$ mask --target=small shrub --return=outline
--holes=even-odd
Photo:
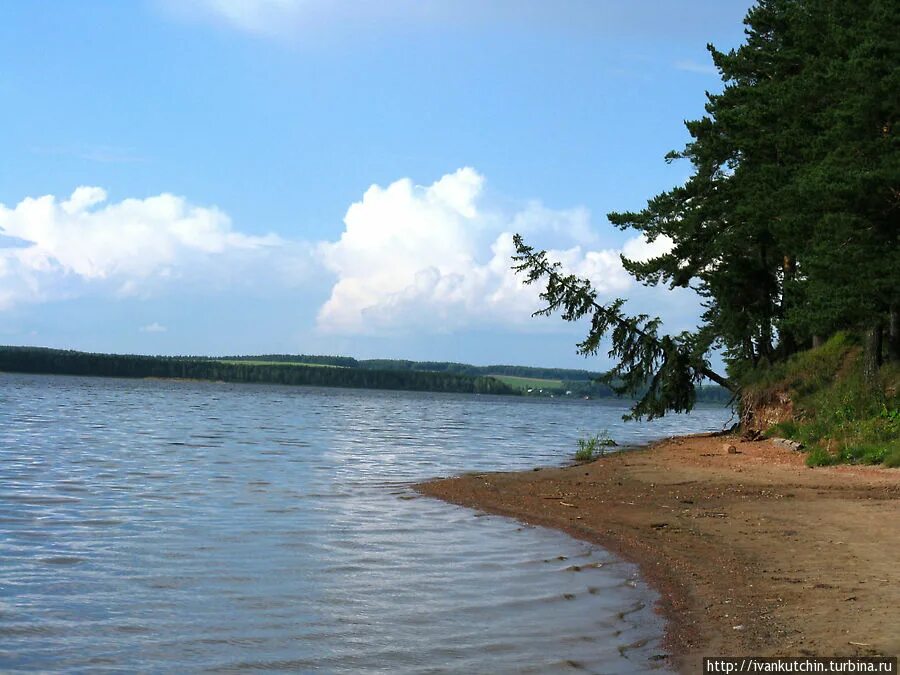
[[[808,466],[826,466],[839,463],[856,464],[900,464],[900,363],[887,363],[880,368],[876,383],[864,378],[862,352],[856,336],[841,333],[834,336],[822,347],[797,353],[785,362],[760,366],[744,374],[745,398],[750,410],[770,405],[778,405],[787,399],[791,402],[793,419],[778,424],[769,429],[769,434],[781,436],[800,442],[811,449],[806,458]]]
[[[764,389],[783,384],[796,390],[802,395],[816,390],[830,382],[847,356],[856,346],[855,337],[846,333],[837,333],[819,348],[799,352],[786,361],[768,366],[762,364],[755,369],[742,374],[741,381],[745,387]]]
[[[807,424],[798,429],[794,438],[807,446],[814,446],[820,442],[823,438],[827,438],[830,432],[830,428],[827,422],[817,419],[813,419]]]
[[[900,468],[900,448],[896,448],[888,453],[884,460],[884,466],[891,468]]]
[[[575,456],[576,461],[581,462],[588,462],[594,460],[594,450],[589,444],[581,445],[583,439],[579,439],[579,449],[576,451]]]
[[[576,461],[583,462],[589,462],[604,454],[607,447],[612,447],[617,445],[615,441],[609,437],[608,433],[604,431],[602,434],[579,438],[577,441],[578,449],[575,454]]]
[[[799,430],[799,426],[797,422],[793,420],[787,420],[773,426],[767,432],[769,436],[779,436],[791,439],[795,438]]]
[[[826,450],[820,447],[813,447],[808,453],[806,459],[807,466],[812,467],[830,466],[835,463],[835,458]]]
[[[841,463],[858,464],[879,464],[883,462],[887,453],[887,449],[884,445],[866,444],[855,444],[844,446],[838,454],[837,458]]]
[[[889,433],[896,434],[900,434],[900,408],[889,409],[885,403],[882,403],[881,410],[879,417],[884,421],[884,425],[887,429]]]

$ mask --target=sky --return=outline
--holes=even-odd
[[[688,330],[697,324],[700,300],[690,291],[641,287],[623,271],[619,255],[643,259],[664,252],[666,241],[648,242],[609,225],[607,212],[640,209],[651,196],[685,181],[691,168],[662,158],[688,140],[682,121],[702,115],[706,92],[722,89],[705,44],[727,49],[741,43],[748,0],[394,0],[386,2],[327,0],[139,0],[1,4],[0,16],[0,343],[119,353],[204,354],[308,353],[600,369],[609,363],[603,355],[586,360],[574,352],[587,327],[530,315],[540,306],[536,286],[526,287],[509,268],[513,232],[596,285],[601,299],[627,298],[626,309],[662,317],[666,331]]]

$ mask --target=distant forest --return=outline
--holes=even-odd
[[[53,374],[139,378],[176,378],[248,383],[268,383],[277,384],[464,393],[500,394],[518,394],[514,389],[495,378],[423,371],[393,370],[374,370],[350,367],[322,367],[318,365],[302,365],[295,362],[301,357],[292,357],[293,363],[239,363],[207,357],[179,357],[101,354],[42,348],[0,346],[0,371]],[[260,362],[275,360],[268,357],[256,356],[245,359]]]
[[[392,359],[375,359],[361,360],[345,356],[268,354],[264,355],[248,355],[216,357],[228,361],[246,361],[303,363],[375,370],[425,371],[473,376],[482,376],[501,375],[532,378],[579,381],[594,380],[602,377],[602,373],[576,369],[550,368],[524,366],[502,365],[477,366],[463,363],[435,361],[419,361]]]
[[[169,378],[254,383],[486,394],[609,398],[617,397],[611,386],[598,380],[603,374],[584,370],[503,365],[481,366],[451,362],[424,362],[382,359],[362,360],[344,356],[268,354],[215,357],[203,356],[158,356],[102,354],[34,347],[0,346],[0,371],[49,374],[142,378]],[[698,388],[698,401],[727,402],[731,394],[725,389],[713,385]]]
[[[478,366],[464,363],[437,361],[419,361],[395,359],[374,359],[360,360],[346,356],[271,354],[258,355],[242,355],[215,357],[227,361],[268,362],[277,363],[303,363],[348,368],[387,371],[447,373],[477,377],[494,377],[501,376],[540,380],[554,380],[552,384],[535,384],[532,392],[523,386],[518,387],[511,385],[516,393],[537,396],[564,396],[600,398],[619,398],[611,385],[601,381],[605,373],[588,370],[510,365],[496,365]],[[726,389],[712,383],[697,387],[697,400],[701,402],[728,402],[733,395]]]

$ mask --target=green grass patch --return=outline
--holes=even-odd
[[[835,458],[827,451],[822,448],[817,447],[812,449],[807,453],[806,464],[811,467],[829,466],[836,463]]]
[[[617,444],[605,431],[600,434],[579,438],[577,441],[578,448],[575,454],[576,461],[581,462],[588,462],[604,455],[608,448],[617,446]]]
[[[746,395],[757,402],[763,401],[774,392],[788,392],[794,405],[794,418],[776,425],[767,431],[770,435],[781,436],[801,442],[808,449],[806,461],[809,466],[826,466],[836,464],[883,464],[896,467],[900,462],[900,364],[887,364],[881,368],[877,383],[867,383],[863,377],[861,351],[851,336],[839,333],[820,348],[799,353],[783,364],[762,370],[745,379]]]
[[[893,450],[888,453],[885,458],[884,462],[884,466],[891,468],[900,468],[900,450]]]
[[[248,360],[224,360],[220,359],[219,362],[232,365],[274,366],[298,366],[311,367],[334,368],[342,368],[345,366],[338,366],[329,364],[298,362],[280,361]]]
[[[797,353],[785,361],[770,365],[761,364],[754,369],[740,376],[741,385],[747,390],[764,390],[779,386],[791,388],[801,395],[819,390],[832,382],[850,355],[858,352],[859,348],[855,337],[845,332],[838,332],[821,347]]]
[[[554,379],[546,379],[491,374],[487,375],[496,379],[511,387],[522,390],[533,389],[539,390],[542,389],[552,389],[556,390],[564,388],[564,384],[562,380]]]

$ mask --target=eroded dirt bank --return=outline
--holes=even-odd
[[[421,493],[461,505],[567,531],[577,537],[593,541],[639,564],[643,573],[662,595],[661,609],[669,621],[667,647],[676,667],[683,672],[698,673],[701,657],[713,655],[898,655],[900,648],[900,470],[865,467],[806,468],[801,455],[766,441],[746,442],[722,436],[696,436],[668,440],[640,450],[617,453],[586,465],[512,473],[474,474],[428,482],[417,487]]]

